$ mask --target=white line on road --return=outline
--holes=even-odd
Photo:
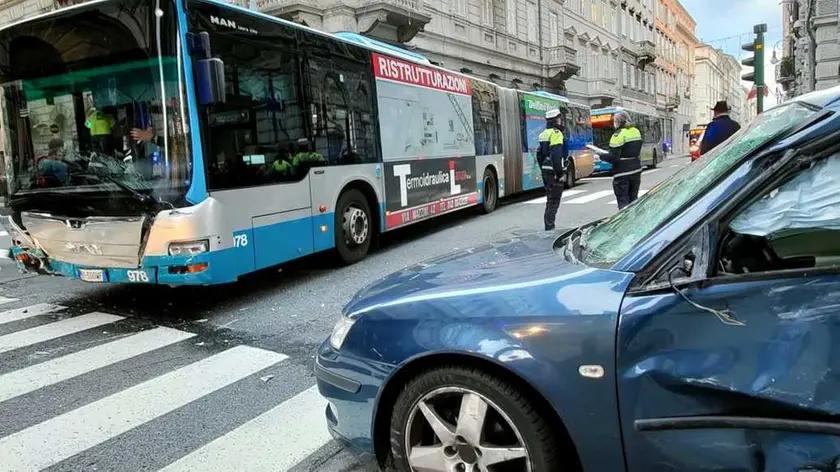
[[[647,175],[658,172],[662,169],[660,168],[655,168],[657,169],[652,169],[644,172],[643,175]]]
[[[246,346],[238,346],[132,387],[1,439],[0,443],[1,471],[37,470],[47,468],[181,407],[281,361],[288,357],[282,354]]]
[[[591,202],[595,200],[609,196],[613,194],[613,190],[604,190],[596,192],[578,198],[563,202],[567,204],[582,204]]]
[[[638,196],[640,197],[647,193],[650,190],[643,189],[641,191],[640,189]],[[617,204],[617,200],[614,199],[610,201],[609,200],[608,204],[615,205]]]
[[[571,189],[573,190],[565,190],[563,193],[563,197],[578,195],[587,192],[584,190],[577,190]],[[531,200],[526,201],[523,203],[530,204],[545,204],[547,200],[546,196],[544,196]]]
[[[95,370],[193,337],[195,334],[164,327],[159,327],[98,346],[35,365],[0,376],[0,402],[2,402]]]
[[[0,237],[8,236],[8,232],[6,231],[0,231]]]
[[[675,164],[668,167],[672,168],[676,168],[679,167],[679,164]]]
[[[9,298],[0,296],[0,305],[5,304],[6,304],[18,301],[18,299],[14,298]]]
[[[121,320],[124,317],[97,312],[92,313],[44,325],[9,334],[0,337],[0,353],[2,353],[84,331]]]
[[[63,306],[45,303],[40,303],[31,306],[0,312],[0,325],[7,323],[21,320],[54,312],[67,308]],[[5,300],[15,301],[15,299],[7,299]],[[0,303],[6,303],[4,300]]]
[[[297,395],[161,470],[160,472],[185,472],[201,470],[207,472],[242,470],[259,472],[266,471],[285,471],[301,461],[331,440],[325,421],[324,412],[327,403],[315,386]]]

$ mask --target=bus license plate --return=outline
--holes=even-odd
[[[89,282],[106,282],[105,271],[100,269],[79,269],[79,278],[84,281]]]

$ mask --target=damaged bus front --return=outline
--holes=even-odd
[[[21,270],[98,282],[164,283],[177,284],[206,282],[207,260],[202,259],[211,249],[214,219],[212,202],[206,201],[203,166],[193,158],[193,150],[199,148],[190,133],[190,109],[195,107],[187,86],[193,72],[185,58],[187,37],[179,23],[179,5],[171,1],[122,0],[111,2],[91,2],[12,25],[0,31],[0,111],[11,214],[2,221],[13,241],[12,254]]]

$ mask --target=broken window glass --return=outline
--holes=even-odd
[[[581,239],[584,263],[596,265],[608,265],[616,262],[623,257],[637,244],[662,224],[675,216],[679,209],[703,193],[720,178],[734,169],[745,156],[770,140],[800,124],[814,114],[815,110],[801,103],[793,102],[770,110],[757,118],[750,126],[743,128],[730,139],[654,188],[631,205],[589,230]]]

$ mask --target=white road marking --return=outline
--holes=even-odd
[[[164,327],[159,327],[91,348],[5,374],[0,376],[0,402],[2,402],[95,370],[193,337],[195,334]]]
[[[680,167],[679,164],[675,164],[668,167],[672,168],[675,168]]]
[[[8,236],[8,232],[6,231],[0,231],[0,237]]]
[[[567,201],[562,202],[568,204],[583,204],[591,202],[598,199],[613,195],[613,190],[604,190],[596,192],[590,194]]]
[[[563,194],[563,198],[570,196],[578,195],[587,192],[584,190],[576,190],[572,189],[570,190],[564,190]],[[523,202],[527,204],[545,204],[547,200],[546,195],[541,197]]]
[[[200,470],[206,472],[223,472],[235,470],[262,471],[285,471],[307,457],[332,439],[326,427],[324,412],[327,403],[314,386],[204,446],[161,470],[161,472],[187,472]]]
[[[0,296],[0,305],[15,302],[19,300],[16,298],[9,298]]]
[[[16,309],[0,312],[0,325],[50,313],[62,310],[67,308],[63,306],[45,303],[40,303],[38,304]],[[8,303],[8,301],[16,301],[16,299],[3,299],[0,303]]]
[[[641,189],[639,192],[638,196],[640,197],[647,193],[650,190],[645,189]],[[609,200],[608,204],[615,205],[617,205],[617,201],[618,200],[614,199],[610,201]]]
[[[282,354],[246,346],[238,346],[145,382],[13,434],[0,440],[0,471],[40,470],[54,465],[128,431],[175,410],[244,378],[288,358]]]
[[[661,168],[657,168],[655,169],[651,169],[643,172],[643,175],[646,175],[658,172],[662,169]]]
[[[9,351],[55,339],[122,320],[124,317],[97,312],[92,313],[44,325],[5,335],[0,337],[0,354]],[[0,457],[4,457],[1,453]]]

